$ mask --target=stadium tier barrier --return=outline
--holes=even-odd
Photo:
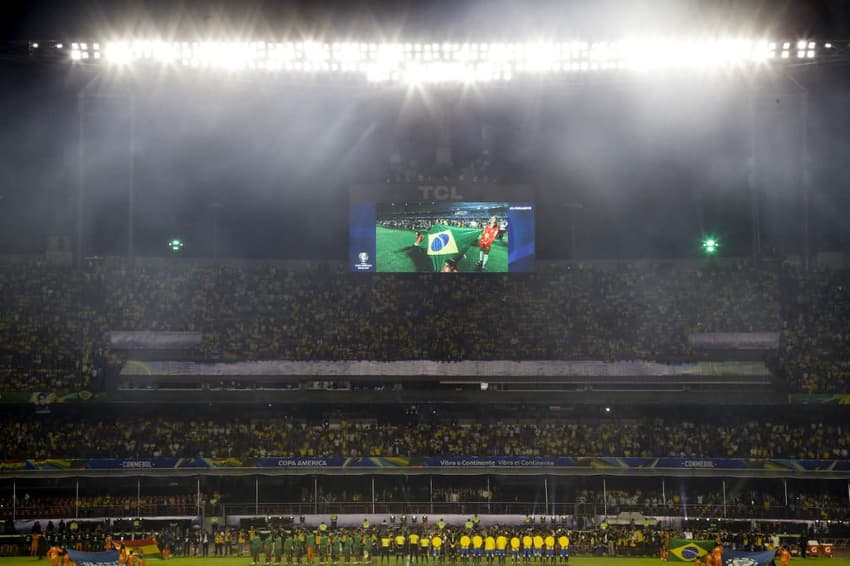
[[[318,470],[341,469],[384,470],[398,468],[409,474],[459,470],[487,471],[528,469],[538,471],[594,470],[596,475],[607,472],[654,469],[668,471],[685,470],[692,475],[698,475],[699,470],[708,471],[710,476],[723,471],[773,472],[773,476],[781,477],[799,472],[814,472],[835,473],[843,477],[850,469],[850,460],[709,458],[637,457],[514,457],[510,456],[474,457],[414,457],[397,456],[393,457],[346,457],[168,458],[117,459],[113,458],[73,459],[54,458],[48,459],[0,460],[0,472],[6,472],[7,476],[20,472],[41,470],[69,473],[85,470],[133,470],[142,471],[165,470],[243,470],[270,469],[285,470],[289,473],[313,473]]]

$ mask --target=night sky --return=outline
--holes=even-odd
[[[218,214],[219,252],[225,256],[342,259],[347,251],[348,186],[355,183],[382,182],[393,150],[428,167],[434,158],[434,103],[444,104],[451,118],[453,158],[461,166],[486,149],[504,180],[532,185],[533,194],[517,196],[538,203],[538,246],[540,258],[566,258],[568,224],[574,221],[580,257],[685,257],[696,254],[701,234],[719,235],[725,256],[750,254],[751,204],[747,181],[750,146],[749,83],[754,80],[756,179],[764,251],[779,254],[799,254],[802,237],[801,161],[802,87],[809,91],[809,148],[812,158],[811,245],[819,250],[850,248],[850,165],[850,95],[847,63],[813,66],[781,73],[711,75],[688,78],[599,77],[584,83],[510,84],[496,88],[445,87],[428,92],[335,83],[313,84],[273,76],[135,72],[38,62],[14,52],[12,40],[95,38],[147,34],[194,38],[226,31],[234,38],[264,38],[302,34],[315,37],[529,38],[537,35],[615,37],[630,29],[713,29],[832,39],[850,36],[850,14],[844,2],[539,2],[464,2],[396,2],[390,11],[381,3],[283,2],[3,2],[0,12],[4,42],[0,88],[0,253],[42,252],[48,234],[73,232],[78,160],[78,93],[88,93],[83,118],[86,183],[85,240],[88,254],[120,255],[126,252],[130,96],[135,104],[136,245],[140,255],[166,255],[168,238],[180,235],[186,242],[186,256],[212,255],[213,216]],[[580,202],[584,208],[572,217],[565,203]]]

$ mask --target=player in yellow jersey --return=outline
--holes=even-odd
[[[545,561],[550,562],[555,562],[555,539],[554,535],[550,533],[544,537],[544,553]]]
[[[487,563],[491,565],[495,562],[495,554],[496,544],[495,537],[488,533],[484,540],[484,552]]]
[[[438,532],[431,537],[431,542],[432,554],[441,564],[444,560],[444,558],[442,550],[443,542],[442,538]]]
[[[461,563],[467,563],[469,559],[471,542],[471,538],[465,532],[460,538],[460,559]]]
[[[544,539],[542,535],[536,534],[533,538],[533,554],[535,558],[541,562],[543,553]]]
[[[570,540],[569,536],[565,533],[561,533],[557,540],[558,544],[559,561],[565,564],[569,562],[569,554]]]
[[[527,534],[522,537],[522,555],[524,563],[529,563],[532,557],[533,549],[533,537],[529,534]]]
[[[506,560],[506,552],[508,540],[504,533],[497,535],[495,540],[496,548],[496,556],[498,560],[499,564],[505,564]]]
[[[473,563],[480,564],[483,551],[483,537],[479,534],[475,533],[472,538],[472,553]]]
[[[512,561],[512,565],[518,563],[519,559],[521,544],[520,538],[516,535],[512,536],[509,542]]]

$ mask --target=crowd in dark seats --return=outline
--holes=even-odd
[[[4,459],[88,458],[99,457],[136,458],[169,457],[243,458],[293,456],[388,457],[397,456],[567,456],[672,457],[696,458],[713,457],[831,459],[847,459],[850,446],[850,430],[845,426],[820,423],[801,425],[782,420],[713,420],[686,422],[658,418],[614,421],[515,423],[505,420],[492,423],[482,419],[466,424],[448,421],[417,424],[373,423],[307,423],[272,417],[250,420],[224,415],[214,418],[125,417],[118,420],[93,416],[66,418],[58,417],[21,419],[17,414],[2,417],[4,434],[0,440],[0,453]]]
[[[751,488],[744,493],[728,493],[725,498],[716,489],[682,488],[666,494],[659,491],[623,490],[596,491],[563,489],[559,490],[555,516],[568,516],[571,527],[582,518],[605,516],[615,518],[626,514],[656,517],[805,519],[826,521],[850,519],[850,508],[844,495],[819,492],[789,492],[787,505],[782,496]],[[148,493],[129,496],[101,495],[55,496],[27,494],[14,500],[16,519],[178,516],[191,516],[219,511],[204,494],[188,493],[177,495],[152,495]],[[401,490],[383,490],[375,496],[375,504],[392,512],[461,514],[476,513],[535,514],[536,487],[512,488],[513,499],[509,501],[499,489],[444,488],[430,492],[424,484],[417,489],[411,486]],[[319,513],[371,513],[371,496],[320,489]],[[295,514],[312,513],[317,509],[310,487],[304,487],[299,498],[294,490],[274,495],[274,502],[256,501],[265,514]],[[252,499],[253,495],[235,491],[215,495],[226,500],[232,512]],[[1,498],[0,508],[11,512],[13,501],[9,498]],[[487,491],[489,498],[482,498],[481,491]],[[110,480],[104,480],[104,488],[108,488]]]
[[[97,388],[97,378],[103,354],[103,326],[98,326],[97,319],[104,314],[98,310],[97,299],[92,294],[93,289],[86,273],[50,266],[38,260],[0,268],[0,382],[2,391],[51,392],[61,395]]]
[[[199,514],[196,494],[169,495],[115,496],[111,495],[95,496],[65,496],[61,497],[51,496],[32,496],[28,494],[15,500],[15,515],[18,519],[53,517],[77,517],[81,518],[96,517],[112,517],[190,515]],[[0,507],[10,514],[12,507],[12,500],[8,498],[1,498]],[[64,526],[58,525],[60,529]]]
[[[581,491],[576,496],[576,501],[592,508],[593,513],[615,515],[625,512],[639,512],[645,515],[656,516],[715,517],[741,518],[758,517],[785,519],[842,520],[850,516],[850,507],[845,497],[836,494],[788,492],[786,505],[784,496],[761,490],[750,489],[742,493],[729,493],[725,495],[717,490],[681,489],[666,494],[660,491],[622,490],[609,490],[603,494],[599,491]]]
[[[707,265],[700,269],[681,269],[668,265],[561,265],[522,277],[448,278],[435,274],[412,277],[385,275],[367,277],[316,270],[296,271],[270,263],[243,265],[181,263],[142,267],[129,271],[104,267],[74,270],[32,262],[0,266],[0,377],[3,391],[74,393],[102,388],[102,378],[120,362],[106,345],[108,330],[184,330],[202,332],[201,356],[219,360],[288,359],[301,360],[536,360],[545,359],[646,360],[681,359],[693,354],[686,337],[692,332],[784,331],[778,372],[789,379],[790,391],[845,392],[850,390],[850,277],[846,272],[782,273],[770,268],[756,270],[740,265]]]
[[[850,272],[841,271],[806,273],[789,270],[782,280],[784,317],[786,321],[780,360],[781,365],[788,377],[790,390],[809,393],[850,393]]]
[[[320,277],[265,268],[250,273],[225,267],[210,271],[195,271],[183,285],[207,292],[188,292],[194,313],[193,325],[204,330],[206,352],[220,352],[228,359],[284,358],[289,359],[368,359],[372,360],[417,359],[457,360],[472,359],[640,359],[688,355],[687,333],[697,331],[743,331],[779,328],[775,275],[768,272],[686,273],[673,275],[634,269],[611,272],[593,269],[574,269],[522,278],[500,277],[487,281],[483,294],[481,279],[446,279],[433,274],[416,281],[404,277],[384,276],[366,280],[348,276]],[[139,321],[143,328],[162,326],[158,318]],[[735,292],[747,297],[737,303]]]

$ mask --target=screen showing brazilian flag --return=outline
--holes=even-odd
[[[352,213],[352,271],[402,272],[482,273],[530,272],[534,270],[535,247],[534,238],[534,208],[530,203],[516,202],[469,202],[444,201],[434,202],[360,203]]]

